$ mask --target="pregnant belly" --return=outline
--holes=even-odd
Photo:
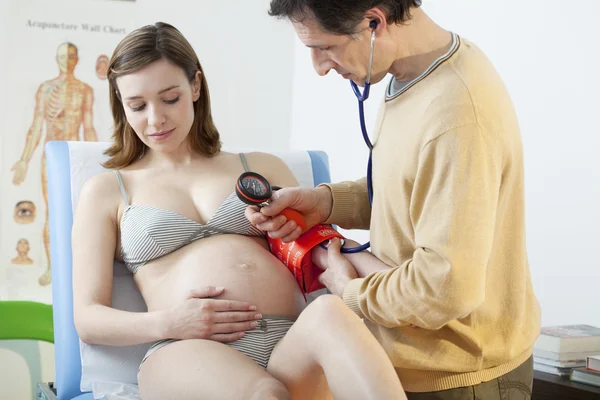
[[[306,305],[304,298],[294,278],[287,268],[268,251],[266,241],[262,239],[233,235],[220,235],[198,240],[166,256],[145,265],[135,275],[136,282],[147,304],[149,311],[171,308],[186,298],[191,290],[207,286],[224,287],[226,291],[217,298],[244,301],[254,305],[261,314],[269,315],[297,316]]]

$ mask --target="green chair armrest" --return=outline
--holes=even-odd
[[[47,304],[29,301],[0,301],[0,340],[37,340],[54,343],[53,319],[52,306]]]

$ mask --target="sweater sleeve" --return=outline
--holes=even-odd
[[[347,181],[334,184],[324,184],[320,185],[329,187],[332,193],[333,201],[333,206],[332,211],[329,217],[325,222],[327,224],[334,224],[339,226],[344,229],[369,229],[371,217],[371,206],[369,202],[366,177],[355,181]]]
[[[350,282],[345,289],[343,296],[345,303],[360,316],[380,325],[391,328],[410,324],[428,329],[439,329],[451,321],[465,317],[478,307],[485,298],[486,264],[491,252],[494,235],[497,205],[502,172],[493,152],[500,150],[489,145],[477,124],[469,124],[448,131],[426,144],[419,156],[418,167],[410,202],[410,214],[415,235],[415,249],[412,258],[399,265]]]

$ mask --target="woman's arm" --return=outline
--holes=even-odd
[[[148,313],[144,312],[140,313],[118,310],[111,307],[113,275],[113,266],[117,240],[117,209],[120,196],[116,179],[112,173],[105,173],[91,178],[83,187],[74,217],[72,236],[73,262],[73,293],[75,326],[82,341],[92,344],[123,346],[151,342],[163,338],[162,330],[164,314],[159,312]]]

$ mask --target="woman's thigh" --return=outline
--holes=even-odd
[[[168,344],[152,353],[141,366],[138,379],[140,393],[143,400],[164,399],[190,400],[197,399],[290,399],[285,387],[251,359],[232,348],[221,343],[205,340],[183,340]]]
[[[304,310],[296,322],[273,350],[268,366],[266,370],[285,384],[294,399],[307,399],[326,400],[333,399],[328,381],[318,356],[328,353],[334,353],[339,350],[331,341],[324,340],[324,321],[327,321],[328,329],[346,329],[357,330],[350,322],[363,324],[357,316],[344,305],[342,300],[332,295],[322,295]]]
[[[339,297],[332,295],[322,295],[317,298],[301,313],[296,322],[273,350],[267,371],[285,385],[294,399],[328,399],[332,397],[327,392],[327,388],[338,399],[406,399],[401,385],[392,363],[382,347],[358,316],[350,310]]]

